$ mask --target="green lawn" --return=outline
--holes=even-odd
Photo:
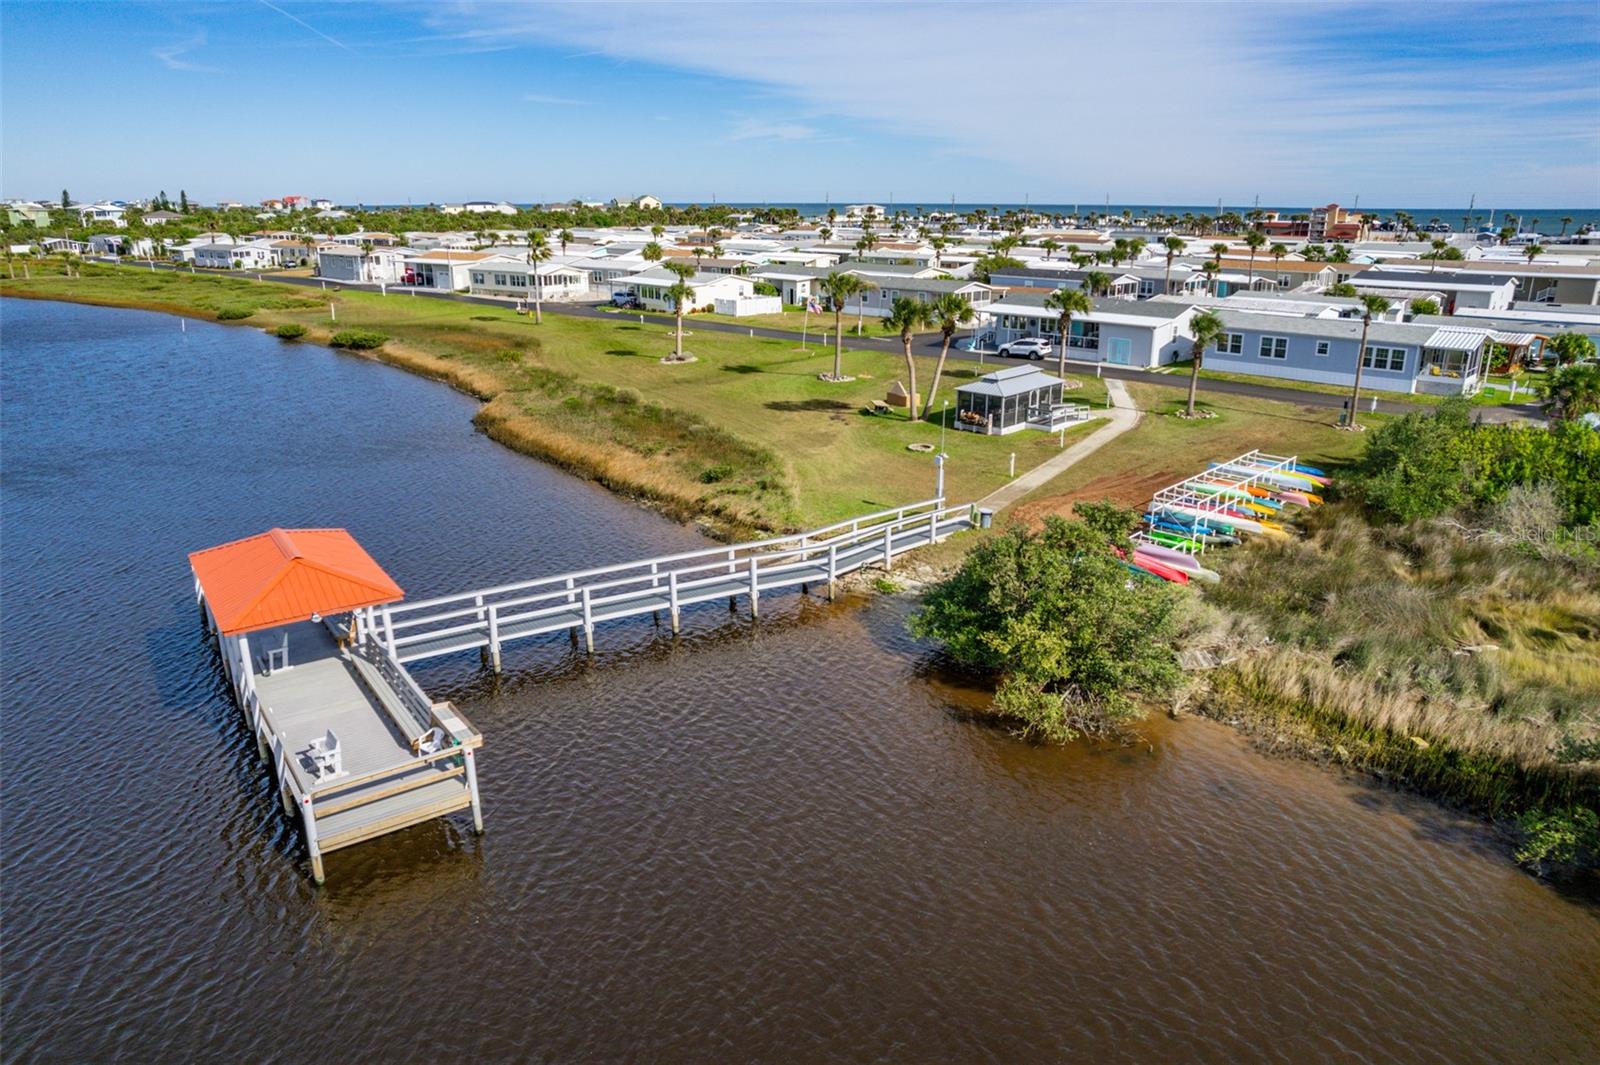
[[[256,309],[242,324],[269,327],[295,321],[309,328],[308,339],[324,341],[337,329],[372,329],[390,336],[379,357],[452,382],[489,402],[484,418],[497,438],[657,501],[680,513],[712,513],[730,526],[797,527],[824,523],[866,510],[911,502],[934,494],[933,457],[906,450],[910,443],[940,443],[938,423],[864,413],[906,370],[898,346],[846,351],[845,369],[858,378],[846,384],[825,384],[816,375],[832,368],[832,348],[800,350],[795,340],[752,338],[689,326],[684,348],[699,360],[688,365],[663,365],[659,358],[673,350],[670,322],[581,318],[549,313],[541,326],[507,308],[349,290],[337,292],[261,283],[238,276],[162,273],[88,265],[80,279],[49,275],[3,282],[7,292],[167,309],[213,317],[223,307]],[[1003,438],[948,431],[947,496],[956,501],[980,497],[1006,481],[1013,452],[1020,473],[1057,452],[1060,438],[1030,431]],[[952,360],[940,388],[937,410],[976,369]],[[1089,375],[1067,398],[1104,406],[1104,386]],[[935,360],[918,357],[919,389],[926,391]],[[337,305],[337,326],[329,318],[328,303]]]
[[[1351,390],[1346,387],[1286,379],[1265,375],[1256,375],[1201,369],[1201,379],[1268,385],[1279,388],[1330,395],[1348,396]],[[1517,396],[1513,401],[1509,394],[1509,378],[1491,374],[1484,389],[1468,399],[1473,406],[1494,406],[1535,401],[1537,397],[1530,383],[1538,377],[1520,375]],[[1362,394],[1364,401],[1374,396],[1381,400],[1427,406],[1438,404],[1446,397],[1422,393],[1414,394],[1372,390],[1364,388]],[[1172,375],[1188,376],[1190,362],[1186,360],[1173,364]]]

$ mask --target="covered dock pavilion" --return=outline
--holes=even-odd
[[[345,529],[276,529],[190,554],[196,592],[208,630],[216,635],[224,668],[247,723],[276,776],[280,800],[303,822],[314,880],[324,881],[324,853],[469,808],[476,832],[483,831],[474,755],[483,738],[450,703],[433,703],[376,634],[374,609],[402,600],[404,592]]]

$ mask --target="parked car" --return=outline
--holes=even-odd
[[[1026,358],[1037,361],[1053,354],[1053,347],[1049,340],[1042,337],[1029,337],[1012,341],[998,348],[999,354],[1007,357]]]
[[[613,296],[610,302],[615,307],[627,309],[640,309],[642,305],[638,297],[630,293],[621,293]]]

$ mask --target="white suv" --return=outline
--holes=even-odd
[[[1012,341],[999,348],[999,355],[1010,357],[1027,358],[1037,361],[1053,353],[1053,347],[1049,340],[1042,337],[1029,337]]]

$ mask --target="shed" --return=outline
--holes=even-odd
[[[1054,422],[1054,411],[1062,404],[1063,380],[1030,366],[1017,366],[994,371],[977,380],[958,387],[955,428],[992,435],[1000,435],[1027,428],[1031,423],[1040,428],[1050,428]]]

